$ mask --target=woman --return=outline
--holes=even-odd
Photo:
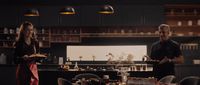
[[[38,85],[39,79],[38,75],[38,71],[36,63],[36,61],[29,57],[32,55],[38,52],[38,48],[39,48],[38,42],[36,38],[33,30],[33,26],[32,23],[25,21],[27,22],[22,23],[20,27],[20,31],[17,37],[17,40],[15,44],[15,54],[14,52],[15,57],[14,60],[17,65],[16,75],[17,81],[17,85]]]

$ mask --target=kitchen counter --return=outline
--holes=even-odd
[[[60,65],[57,65],[50,64],[46,65],[38,65],[39,70],[40,84],[41,85],[57,85],[57,78],[59,77],[63,77],[69,79],[73,78],[76,74],[85,73],[93,73],[99,75],[101,77],[105,74],[109,74],[111,79],[116,79],[117,73],[117,71],[67,71],[59,70]],[[16,65],[0,65],[0,81],[2,85],[15,85],[16,82],[15,79]],[[199,64],[197,65],[176,65],[176,73],[177,81],[178,81],[183,78],[187,76],[200,76],[200,66]],[[132,71],[134,72],[129,72],[130,74],[130,76],[141,77],[145,77],[152,76],[152,72],[148,71]]]

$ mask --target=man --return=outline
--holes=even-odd
[[[159,41],[156,42],[152,44],[151,52],[150,56],[150,60],[151,59],[159,62],[153,64],[154,77],[158,78],[159,79],[160,79],[165,76],[170,75],[175,75],[175,64],[179,64],[183,63],[184,59],[182,55],[182,52],[181,52],[179,44],[177,42],[170,39],[170,29],[169,25],[165,24],[161,24],[158,28],[159,33],[159,37],[160,37]]]

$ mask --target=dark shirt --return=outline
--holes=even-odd
[[[17,64],[22,63],[26,63],[28,62],[24,61],[22,57],[25,55],[29,55],[28,56],[35,53],[39,53],[38,52],[39,45],[36,44],[39,44],[35,41],[32,41],[30,45],[27,44],[23,41],[17,41],[15,44],[15,50],[14,57],[15,55],[14,62]]]
[[[156,60],[161,60],[165,57],[172,59],[176,57],[180,57],[178,56],[182,55],[180,48],[178,43],[170,39],[169,40],[162,42],[158,41],[154,43],[153,44],[151,49],[151,53],[150,55],[151,59]],[[170,75],[175,75],[175,67],[173,62],[166,62],[168,63],[160,64],[156,63],[153,65],[153,69],[155,77],[159,79],[160,79],[165,76]]]

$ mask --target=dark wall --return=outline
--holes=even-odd
[[[16,73],[16,66],[12,65],[0,65],[0,73],[1,77],[0,75],[0,81],[1,85],[16,85],[16,75],[15,77]]]
[[[24,21],[31,21],[36,26],[127,26],[146,25],[150,25],[156,26],[160,24],[160,23],[164,23],[164,11],[162,5],[113,5],[113,7],[115,11],[115,13],[110,15],[106,15],[98,14],[98,10],[100,9],[101,5],[77,5],[79,6],[74,6],[76,13],[75,15],[59,15],[59,11],[63,6],[0,6],[0,10],[2,10],[1,14],[0,15],[1,20],[0,21],[0,27],[12,26],[15,27],[17,26]],[[27,17],[23,16],[24,11],[28,8],[36,8],[39,10],[40,16],[38,17]]]
[[[1,3],[0,10],[2,10],[0,14],[0,28],[8,27],[12,27],[14,28],[19,26],[21,22],[28,20],[29,21],[33,22],[33,23],[36,27],[45,26],[101,26],[153,26],[157,26],[160,24],[165,22],[164,9],[163,5],[169,3],[185,3],[189,2],[190,5],[193,1],[196,5],[197,0],[191,1],[187,0],[181,1],[183,0],[178,0],[160,1],[150,0],[146,2],[143,1],[145,0],[122,0],[112,1],[112,0],[104,3],[103,1],[99,0],[96,2],[90,0],[86,0],[89,2],[91,1],[90,5],[84,1],[74,0],[69,0],[70,2],[66,5],[72,5],[75,9],[77,14],[73,15],[59,15],[59,10],[64,6],[66,2],[60,1],[62,2],[54,2],[54,3],[50,0],[48,1],[44,0],[42,1],[28,0],[22,3],[17,1],[16,0],[15,4],[12,4],[5,1]],[[148,46],[148,53],[149,55],[149,50],[152,43],[158,39],[156,39],[139,37],[140,38],[87,38],[83,39],[81,43],[78,43],[78,45],[94,45],[124,45],[147,44]],[[44,52],[50,52],[51,56],[59,56],[66,57],[66,45],[70,44],[68,43],[52,43],[51,48],[46,50],[47,49],[43,49]],[[111,4],[114,8],[115,9],[115,13],[111,15],[102,15],[97,13],[97,12],[101,5],[106,4]],[[40,11],[40,16],[38,17],[25,17],[23,16],[24,10],[27,8],[36,8]],[[188,59],[199,58],[200,53],[199,55],[198,53],[194,55],[196,56],[191,56],[186,58],[188,61]],[[186,42],[190,42],[191,41],[186,39],[184,40],[180,40],[180,43]],[[184,51],[184,55],[191,54],[193,54],[189,51]],[[1,52],[7,52],[7,48],[6,50],[0,48]],[[11,51],[8,51],[9,56]],[[190,59],[188,63],[192,62]],[[75,43],[70,43],[73,44]]]
[[[0,53],[3,53],[6,57],[6,63],[8,64],[12,64],[13,62],[14,49],[12,48],[8,48],[4,49],[6,48],[1,48],[0,51]],[[2,59],[2,58],[1,57],[1,59]]]
[[[131,26],[134,25],[157,25],[164,22],[165,19],[163,13],[163,5],[166,4],[196,4],[200,3],[200,1],[198,0],[169,0],[165,1],[161,0],[147,0],[149,1],[143,0],[61,0],[57,1],[51,0],[1,0],[0,3],[0,8],[1,12],[0,17],[1,18],[0,23],[0,27],[9,26],[19,26],[20,23],[26,20],[31,21],[37,26],[54,26],[58,25],[71,26],[96,26],[107,25],[105,26],[112,25],[120,25],[118,26],[125,25]],[[115,13],[111,15],[101,15],[97,13],[101,6],[106,4],[109,4],[113,6]],[[58,14],[59,10],[65,6],[72,6],[74,7],[76,11],[76,15],[62,16]],[[23,14],[26,8],[36,8],[40,11],[40,16],[38,17],[24,17]]]

